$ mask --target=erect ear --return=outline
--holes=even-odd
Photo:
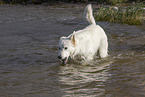
[[[63,36],[61,37],[59,38],[61,39],[65,38],[67,37]]]
[[[71,41],[74,46],[76,44],[76,40],[75,31],[74,31],[71,37]]]
[[[60,40],[62,40],[66,38],[67,37],[62,36],[61,38],[60,36]]]

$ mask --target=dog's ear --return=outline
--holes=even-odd
[[[76,40],[75,37],[76,39],[75,31],[74,31],[71,37],[71,41],[74,46],[76,44]]]
[[[59,40],[64,39],[67,37],[63,36],[59,38],[61,39]]]

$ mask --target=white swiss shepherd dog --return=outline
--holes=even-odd
[[[92,61],[96,53],[99,52],[99,56],[102,58],[107,57],[108,55],[108,42],[107,37],[103,29],[98,25],[96,23],[93,16],[93,13],[91,4],[88,4],[85,9],[85,10],[84,14],[86,19],[89,23],[89,26],[81,30],[75,32],[75,31],[67,37],[61,37],[59,43],[59,52],[58,57],[63,64],[66,64],[68,60],[68,58],[75,59],[76,55],[79,56],[85,60],[90,61],[91,59]]]

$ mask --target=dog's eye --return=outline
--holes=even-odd
[[[67,47],[63,48],[66,50],[69,48]]]
[[[59,47],[58,49],[60,50],[62,48]]]

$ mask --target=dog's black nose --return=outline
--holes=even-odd
[[[58,59],[61,59],[61,56],[58,56]]]

